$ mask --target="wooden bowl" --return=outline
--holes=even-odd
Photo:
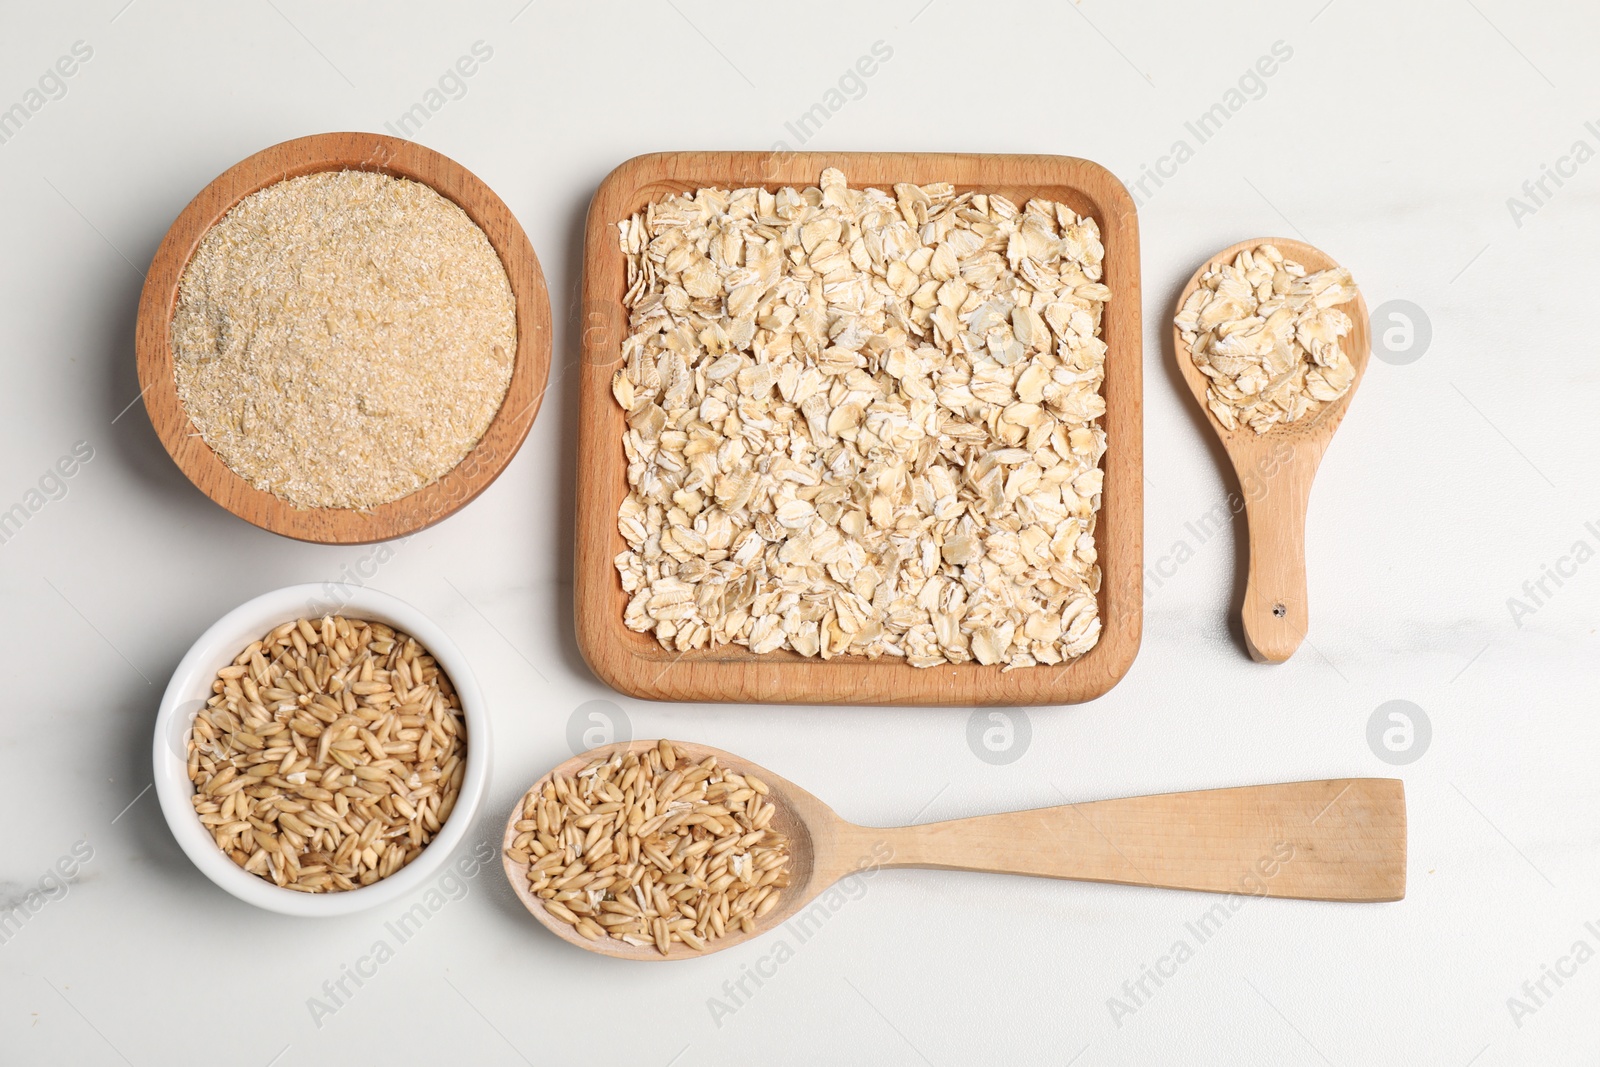
[[[334,544],[369,543],[408,535],[442,520],[475,498],[500,474],[523,442],[536,416],[548,380],[551,346],[550,306],[543,274],[529,241],[508,207],[477,176],[447,157],[404,139],[365,133],[326,133],[290,140],[260,151],[225,171],[202,190],[176,219],[156,252],[143,289],[136,325],[137,367],[146,409],[160,439],[181,470],[202,492],[235,515],[272,532],[304,541]],[[254,486],[228,467],[205,442],[185,411],[177,392],[170,333],[181,277],[205,233],[242,199],[281,180],[318,172],[350,169],[377,172],[422,182],[459,206],[486,235],[506,271],[515,306],[517,339],[512,376],[504,401],[478,444],[444,477],[396,501],[368,508],[299,508]]]
[[[585,243],[574,591],[579,648],[598,677],[626,695],[658,700],[885,705],[1011,706],[1074,703],[1100,696],[1124,677],[1137,652],[1142,626],[1142,360],[1139,239],[1134,203],[1117,178],[1093,162],[1065,157],[916,153],[670,152],[635,157],[604,179],[589,208]],[[625,420],[609,389],[627,331],[624,260],[615,225],[661,196],[711,186],[728,188],[814,185],[826,167],[838,167],[853,187],[949,181],[960,191],[998,192],[1020,204],[1035,196],[1055,200],[1097,220],[1105,247],[1104,280],[1114,294],[1104,310],[1102,337],[1108,347],[1103,395],[1108,446],[1097,537],[1103,577],[1098,599],[1103,630],[1093,650],[1063,666],[1039,666],[1008,671],[974,662],[920,669],[892,657],[839,656],[826,661],[787,651],[755,654],[739,644],[680,653],[662,648],[652,635],[633,632],[622,623],[626,597],[612,560],[627,547],[617,525],[617,509],[627,490],[622,436]]]

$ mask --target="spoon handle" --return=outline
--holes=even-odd
[[[1307,507],[1316,462],[1293,463],[1254,483],[1246,494],[1249,554],[1247,583],[1240,616],[1248,650],[1255,660],[1275,663],[1286,661],[1298,648],[1306,635],[1309,619],[1304,539]]]
[[[1354,902],[1394,901],[1404,897],[1406,870],[1406,821],[1403,783],[1393,779],[1338,779],[1105,800],[886,830],[855,828],[859,845],[878,854],[880,865],[1008,873],[1234,894]]]

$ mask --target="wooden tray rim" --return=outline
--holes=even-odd
[[[777,152],[659,152],[633,157],[609,173],[592,199],[586,224],[579,362],[579,463],[575,515],[574,608],[579,649],[598,678],[628,697],[674,701],[990,707],[1074,704],[1101,696],[1127,674],[1141,639],[1143,587],[1142,331],[1137,216],[1132,198],[1110,171],[1088,160],[1062,156],[947,153]],[[897,181],[951,181],[959,188],[1053,196],[1098,219],[1106,249],[1106,281],[1114,288],[1102,334],[1108,343],[1105,484],[1097,532],[1102,570],[1102,636],[1094,650],[1066,665],[1003,670],[971,663],[918,670],[894,658],[838,657],[825,661],[788,652],[751,654],[738,645],[676,654],[622,624],[624,597],[612,561],[624,545],[614,517],[625,481],[625,460],[619,443],[622,419],[609,390],[626,321],[621,302],[623,258],[615,236],[614,224],[665,192],[699,188],[814,184],[823,167],[841,168],[853,186],[887,186]]]

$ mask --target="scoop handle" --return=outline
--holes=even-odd
[[[1318,456],[1298,455],[1292,447],[1280,446],[1289,459],[1263,476],[1260,462],[1254,470],[1239,470],[1240,482],[1244,494],[1248,533],[1248,575],[1240,616],[1248,652],[1258,662],[1283,663],[1298,649],[1310,627],[1305,556],[1306,513]],[[1310,451],[1302,444],[1300,452]]]
[[[1403,783],[1393,779],[1337,779],[1104,800],[886,830],[856,828],[864,840],[873,839],[878,865],[995,872],[1255,896],[1358,902],[1394,901],[1404,897],[1406,874],[1406,819]]]

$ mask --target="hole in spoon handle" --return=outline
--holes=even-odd
[[[1309,625],[1304,548],[1305,515],[1310,479],[1297,477],[1297,472],[1286,468],[1277,477],[1261,481],[1256,497],[1247,499],[1247,520],[1249,531],[1249,570],[1241,617],[1248,652],[1258,661],[1277,663],[1287,660],[1303,642]]]

